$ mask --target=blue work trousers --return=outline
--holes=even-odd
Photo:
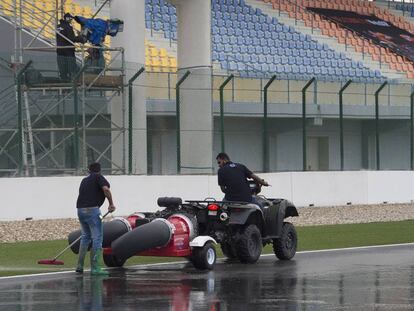
[[[103,240],[102,219],[100,209],[99,207],[89,207],[87,208],[78,208],[78,216],[81,226],[82,237],[81,238],[81,247],[84,246],[89,247],[92,240],[92,249],[94,250],[101,249]]]

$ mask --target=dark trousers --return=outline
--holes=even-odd
[[[61,80],[63,80],[68,81],[72,79],[76,73],[78,69],[75,56],[59,55],[57,55],[57,61],[59,72],[59,76]]]

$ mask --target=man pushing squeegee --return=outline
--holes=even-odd
[[[56,259],[80,240],[79,256],[76,271],[78,273],[83,273],[85,257],[90,244],[92,243],[90,258],[91,264],[91,275],[108,275],[108,273],[102,269],[102,246],[103,240],[102,219],[112,212],[116,209],[113,203],[112,196],[109,183],[101,173],[101,165],[97,162],[89,165],[89,175],[82,180],[79,189],[79,193],[77,201],[77,211],[78,217],[81,227],[81,236],[64,249],[52,259],[47,259],[39,260],[37,264],[64,265],[63,261]],[[106,197],[109,202],[108,211],[104,216],[101,216],[100,207],[104,202]]]

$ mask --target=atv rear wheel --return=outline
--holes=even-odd
[[[250,225],[246,227],[241,233],[239,237],[237,242],[236,247],[237,256],[242,263],[255,263],[259,258],[261,254],[263,245],[262,244],[261,234],[260,231],[256,225]]]
[[[278,259],[283,260],[289,260],[295,256],[297,245],[297,234],[293,224],[287,222],[283,222],[282,232],[280,238],[273,240],[273,249],[275,254]]]
[[[114,255],[110,254],[104,254],[103,256],[103,260],[106,266],[109,267],[121,267],[124,265],[125,261],[126,260],[121,260],[115,257]]]
[[[216,261],[217,256],[214,244],[212,242],[208,242],[202,247],[197,247],[193,249],[193,253],[190,259],[194,266],[196,268],[200,270],[212,270]]]
[[[230,259],[234,259],[237,258],[237,255],[233,245],[227,242],[222,242],[221,245],[221,249],[223,253],[226,257]]]

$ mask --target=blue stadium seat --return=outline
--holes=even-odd
[[[243,54],[242,57],[243,57],[243,61],[246,63],[252,62],[251,61],[251,56],[248,54]]]
[[[261,71],[266,72],[270,71],[269,70],[269,65],[265,64],[267,63],[262,63],[264,64],[261,64]]]
[[[225,51],[224,50],[224,45],[222,44],[218,44],[214,45],[216,46],[216,51],[221,52]]]
[[[231,70],[237,70],[237,63],[233,61],[230,61],[229,64],[228,69]]]
[[[292,72],[292,68],[291,65],[284,65],[284,72],[287,73],[291,73]]]

